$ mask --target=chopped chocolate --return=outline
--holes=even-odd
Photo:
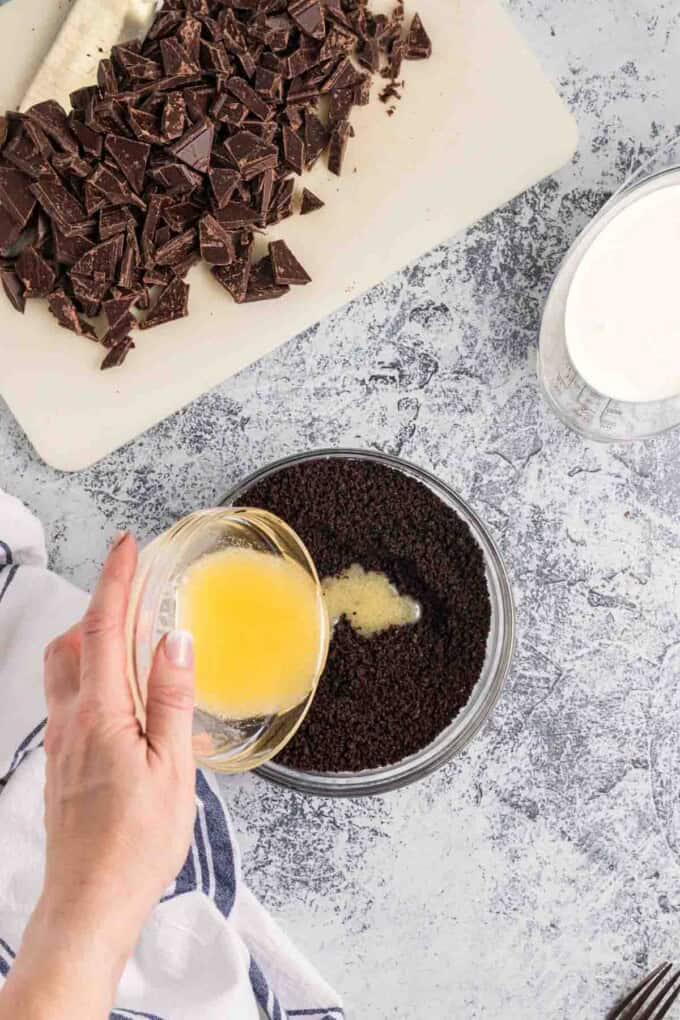
[[[122,235],[117,235],[90,248],[78,261],[72,268],[75,273],[86,276],[95,277],[97,273],[102,273],[107,280],[114,280],[118,264],[122,256],[124,241]]]
[[[311,282],[311,278],[283,240],[277,240],[269,244],[269,250],[274,280],[276,284],[281,286],[290,285],[303,285]]]
[[[0,271],[0,276],[5,294],[15,310],[23,314],[25,310],[25,298],[24,287],[16,272],[9,268],[2,268]]]
[[[218,266],[230,265],[235,259],[235,250],[233,240],[229,232],[211,214],[205,214],[199,224],[200,251],[203,258],[209,265]]]
[[[99,235],[100,241],[104,241],[120,233],[125,233],[128,222],[128,212],[122,207],[109,207],[101,211],[99,217]]]
[[[32,214],[36,204],[36,199],[31,190],[31,180],[23,173],[13,168],[0,167],[0,204],[23,230]]]
[[[227,90],[233,95],[249,110],[260,120],[266,120],[270,114],[270,107],[265,103],[254,89],[243,79],[239,77],[232,77],[227,84]]]
[[[325,203],[307,188],[303,188],[301,208],[300,211],[301,215],[305,215],[324,207]]]
[[[218,220],[227,230],[231,231],[241,229],[252,226],[257,222],[258,216],[258,212],[239,202],[230,202],[222,209],[216,211],[215,216]]]
[[[329,141],[329,133],[321,120],[317,115],[310,111],[306,111],[305,115],[304,138],[305,142],[307,163],[308,167],[312,165],[326,149]]]
[[[16,272],[24,286],[25,298],[47,297],[52,291],[56,280],[56,272],[52,265],[38,252],[33,247],[29,246],[23,249],[16,262]]]
[[[97,334],[92,326],[82,320],[72,300],[66,294],[63,289],[52,291],[49,297],[48,304],[50,312],[55,316],[60,326],[73,332],[80,336],[86,337],[97,342]]]
[[[258,175],[267,169],[275,167],[278,161],[278,150],[276,146],[265,142],[249,131],[240,131],[225,142],[224,148],[229,158],[245,180],[249,180]]]
[[[44,177],[31,185],[31,191],[47,214],[64,234],[68,236],[79,231],[88,218],[87,214],[81,205],[56,177]]]
[[[161,129],[161,133],[164,140],[171,140],[179,138],[184,132],[186,121],[186,101],[183,95],[177,92],[172,92],[166,98],[162,116]]]
[[[413,18],[407,37],[404,49],[404,59],[411,60],[426,59],[430,57],[432,53],[432,44],[428,34],[425,29],[418,13],[416,13]]]
[[[184,317],[188,314],[188,302],[189,286],[179,278],[174,278],[161,292],[145,320],[140,323],[141,329],[148,329]]]
[[[350,136],[350,124],[345,120],[340,122],[334,127],[331,137],[328,158],[328,167],[331,172],[339,176],[341,175],[345,155],[348,141]]]
[[[52,99],[0,119],[0,250],[4,289],[15,307],[22,309],[26,295],[50,297],[52,310],[64,327],[93,335],[79,317],[95,318],[105,309],[108,325],[99,342],[112,349],[104,365],[120,364],[133,345],[129,337],[137,322],[129,309],[133,303],[149,312],[151,286],[162,289],[144,324],[146,328],[187,314],[188,289],[182,278],[202,259],[237,303],[282,297],[290,285],[308,283],[310,278],[283,241],[272,242],[269,256],[253,264],[253,235],[293,214],[296,178],[327,152],[330,171],[341,173],[354,106],[369,103],[371,77],[382,64],[388,83],[385,102],[398,95],[401,58],[423,59],[432,49],[419,17],[413,18],[404,44],[404,4],[398,0],[391,16],[372,14],[368,0],[166,0],[145,40],[124,42],[101,56],[96,83],[73,92],[69,113]],[[304,216],[324,205],[311,191],[302,188],[300,211]]]
[[[325,38],[326,30],[324,14],[319,0],[293,0],[288,6],[288,14],[305,34],[316,40],[321,40]]]
[[[304,172],[305,162],[305,144],[298,134],[284,124],[282,131],[284,161],[289,165],[300,175]]]
[[[105,370],[122,365],[131,349],[135,347],[133,339],[129,336],[111,348],[103,360],[101,366],[101,370]]]
[[[5,256],[16,254],[15,247],[23,232],[23,228],[16,221],[1,205],[0,208],[0,255]]]
[[[144,182],[150,147],[148,143],[121,137],[110,134],[106,136],[106,150],[112,157],[125,176],[129,184],[138,195],[142,193],[144,186]]]
[[[213,123],[207,120],[203,120],[194,125],[185,135],[172,145],[167,150],[192,169],[202,173],[208,172],[215,128]]]
[[[221,210],[229,202],[240,180],[240,176],[238,172],[233,170],[218,168],[212,168],[209,172],[209,176],[210,182],[217,207]]]
[[[251,268],[245,299],[246,303],[279,298],[285,295],[291,289],[286,285],[279,286],[274,279],[271,256],[265,256]]]
[[[174,236],[157,248],[155,255],[156,264],[162,266],[173,266],[182,261],[193,251],[197,244],[197,237],[195,228],[191,227],[180,234]]]

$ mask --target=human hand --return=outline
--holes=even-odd
[[[112,548],[84,620],[50,645],[45,654],[45,686],[48,709],[45,749],[47,757],[45,801],[46,867],[43,893],[0,1001],[0,1020],[11,994],[23,993],[21,1017],[95,1017],[108,1015],[118,980],[147,915],[183,865],[190,845],[195,813],[195,772],[191,741],[193,698],[193,649],[190,635],[174,631],[159,645],[148,687],[145,734],[138,724],[127,678],[124,623],[137,557],[135,540],[127,534]],[[26,997],[37,973],[48,1012]]]

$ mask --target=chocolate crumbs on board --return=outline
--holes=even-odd
[[[326,668],[306,721],[277,760],[296,769],[324,772],[354,772],[394,763],[426,747],[449,725],[467,703],[483,667],[492,615],[483,555],[467,524],[430,489],[396,469],[373,463],[333,458],[309,461],[283,469],[251,487],[240,499],[241,504],[264,508],[282,517],[304,540],[322,578],[336,576],[354,564],[385,574],[401,593],[417,599],[423,611],[417,624],[393,628],[368,638],[360,636],[344,618],[335,626]]]
[[[116,46],[100,63],[96,82],[71,94],[71,111],[50,100],[0,119],[0,270],[4,292],[15,310],[23,312],[28,297],[46,298],[59,325],[109,348],[101,368],[120,366],[133,346],[129,330],[158,326],[188,314],[189,285],[183,281],[192,266],[202,259],[237,303],[284,297],[291,285],[309,282],[309,276],[286,246],[255,262],[252,235],[292,215],[295,180],[327,153],[329,170],[340,175],[354,130],[350,120],[353,108],[369,102],[371,75],[382,72],[394,96],[402,60],[429,57],[432,45],[417,14],[407,30],[401,1],[389,16],[371,13],[366,0],[166,0],[143,43],[132,41]],[[125,312],[98,337],[90,322],[112,301],[126,300]],[[306,214],[322,207],[323,201],[304,188],[300,212]]]

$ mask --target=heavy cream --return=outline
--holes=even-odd
[[[623,209],[602,230],[585,254],[574,276],[566,302],[565,329],[568,352],[575,369],[592,388],[614,400],[640,402],[661,400],[680,394],[680,184],[673,184],[646,194]]]

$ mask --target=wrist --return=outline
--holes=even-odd
[[[27,926],[21,946],[3,992],[15,1006],[14,1014],[28,1020],[41,1020],[63,1015],[78,1020],[98,1020],[109,1016],[123,969],[133,949],[137,934],[127,922],[116,925],[106,923],[80,905],[72,908],[43,894]],[[0,1020],[5,1016],[0,1006]]]

